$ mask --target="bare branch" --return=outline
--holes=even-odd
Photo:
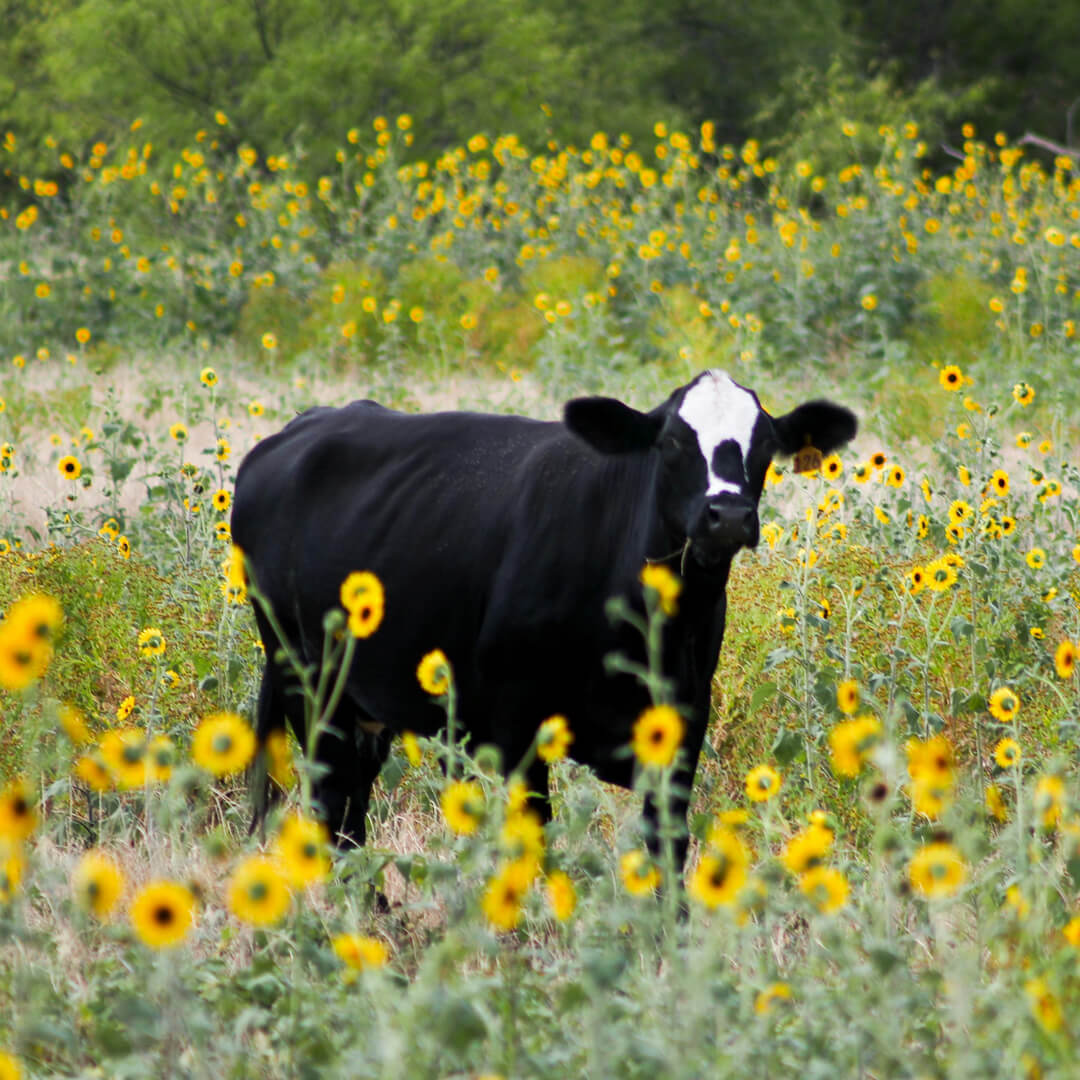
[[[255,25],[264,54],[269,62],[274,60],[274,54],[269,39],[265,6],[265,0],[250,0],[251,6],[255,21]]]
[[[1030,144],[1051,152],[1057,155],[1070,157],[1074,160],[1080,160],[1080,150],[1075,150],[1029,132],[1018,140],[1018,145]]]

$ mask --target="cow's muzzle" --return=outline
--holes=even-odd
[[[755,547],[759,539],[759,519],[756,505],[744,496],[725,493],[707,500],[703,509],[697,536],[702,547],[711,550],[723,550],[728,551],[744,547]]]

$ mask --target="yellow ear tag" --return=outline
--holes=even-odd
[[[793,468],[796,473],[814,473],[820,469],[823,458],[822,452],[808,443],[794,455]]]

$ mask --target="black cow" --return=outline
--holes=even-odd
[[[607,781],[630,786],[634,762],[625,753],[634,722],[650,701],[632,675],[605,673],[604,657],[618,651],[643,660],[641,637],[605,615],[607,599],[620,595],[639,612],[644,606],[639,574],[646,562],[665,562],[684,577],[677,613],[664,628],[663,665],[687,718],[673,811],[682,818],[709,717],[710,689],[725,626],[726,582],[735,552],[759,542],[758,504],[770,459],[812,445],[825,454],[852,438],[857,421],[849,410],[818,399],[776,418],[762,410],[756,395],[717,370],[700,375],[647,414],[604,396],[569,401],[562,422],[461,412],[409,416],[368,401],[306,411],[248,453],[238,472],[231,530],[289,642],[307,662],[319,663],[325,612],[339,605],[339,586],[352,570],[371,570],[385,586],[385,619],[373,635],[359,641],[340,706],[315,755],[327,768],[315,789],[328,825],[339,839],[363,843],[370,790],[397,732],[436,733],[446,718],[417,682],[417,663],[429,650],[442,649],[453,665],[461,726],[476,744],[495,744],[509,768],[522,758],[544,718],[563,713],[573,733],[572,755]],[[266,617],[255,605],[267,657],[255,724],[261,740],[288,721],[303,739],[303,709],[291,672],[274,661],[279,647]],[[547,793],[547,766],[537,760],[527,778],[533,792]],[[655,823],[656,806],[646,804],[646,819]]]

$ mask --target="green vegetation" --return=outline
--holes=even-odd
[[[582,145],[598,128],[644,141],[657,117],[678,129],[715,121],[721,143],[763,139],[768,151],[798,143],[826,154],[841,119],[894,123],[896,112],[919,116],[936,154],[941,142],[957,144],[959,123],[970,119],[982,131],[1035,132],[1064,143],[1080,54],[1080,14],[1070,0],[1002,0],[892,5],[876,0],[789,0],[752,8],[732,0],[604,0],[585,6],[560,0],[455,0],[437,5],[391,0],[379,5],[291,0],[4,0],[0,5],[0,133],[11,131],[30,156],[30,175],[48,175],[68,187],[49,141],[78,156],[100,139],[112,144],[135,115],[155,119],[155,139],[170,160],[194,129],[212,126],[219,110],[230,118],[229,147],[252,144],[261,158],[284,145],[316,175],[333,172],[333,153],[343,133],[368,116],[410,114],[418,122],[412,157],[429,157],[477,132],[513,131],[534,151],[550,138]],[[15,192],[22,166],[5,167],[0,158],[0,191]]]
[[[874,96],[834,68],[841,114],[803,112],[832,143],[730,141],[712,124],[650,123],[633,141],[597,131],[545,146],[514,136],[426,127],[393,100],[361,130],[344,117],[315,159],[253,138],[232,99],[185,145],[169,143],[186,113],[157,118],[77,152],[63,138],[52,147],[62,184],[17,137],[7,151],[25,179],[0,217],[0,610],[0,1074],[162,1076],[721,1075],[1070,1076],[1076,1059],[1077,964],[1080,960],[1076,644],[1080,636],[1080,481],[1075,454],[1080,181],[1068,157],[1039,164],[1002,139],[962,132],[962,160],[934,170],[918,117],[898,107],[874,117]],[[774,472],[764,498],[762,545],[737,561],[711,727],[692,810],[686,919],[667,862],[644,855],[634,796],[603,787],[584,768],[555,764],[556,820],[540,830],[486,749],[402,740],[380,779],[368,849],[328,856],[312,816],[310,747],[276,746],[270,760],[285,799],[263,835],[249,835],[244,769],[261,658],[226,527],[237,460],[302,407],[368,396],[406,409],[460,407],[554,415],[565,398],[595,389],[650,406],[704,366],[725,366],[776,411],[819,392],[858,409],[864,425],[857,444],[809,475]],[[152,6],[58,4],[39,11],[76,31],[123,6],[117,33],[146,29]],[[237,5],[211,5],[202,26],[238,45]],[[668,781],[660,759],[641,769],[638,793]],[[3,49],[32,47],[34,19],[19,5],[22,30]],[[566,735],[553,724],[535,748],[555,754]],[[670,743],[678,724],[664,711],[651,717]],[[301,32],[287,39],[318,70]],[[442,694],[437,656],[423,677]]]
[[[27,1075],[77,1075],[95,1066],[126,1075],[688,1075],[806,1069],[857,1075],[1067,1075],[1075,1059],[1077,689],[1071,658],[1080,633],[1077,474],[1058,411],[1025,383],[972,383],[959,368],[926,366],[913,389],[934,404],[927,439],[875,462],[881,424],[864,412],[868,431],[844,459],[826,459],[819,474],[777,474],[766,491],[762,546],[739,559],[730,585],[728,634],[715,682],[715,720],[698,770],[686,920],[667,891],[652,892],[666,874],[643,857],[635,798],[600,785],[584,768],[555,764],[555,821],[542,831],[523,815],[513,781],[508,786],[482,746],[456,753],[455,785],[436,763],[449,752],[436,740],[397,746],[377,788],[369,848],[327,858],[305,819],[273,815],[266,837],[248,835],[249,800],[237,775],[261,661],[241,590],[230,592],[226,500],[234,461],[303,401],[342,395],[332,370],[307,383],[284,357],[269,370],[221,353],[221,375],[202,356],[118,357],[132,401],[161,400],[150,422],[91,376],[83,431],[59,424],[62,411],[23,432],[3,478],[17,518],[36,525],[38,512],[15,485],[28,476],[51,492],[45,546],[26,533],[0,558],[0,656],[21,616],[14,599],[35,594],[58,600],[63,618],[42,678],[22,692],[0,692],[6,731],[1,763],[0,1040]],[[475,377],[460,404],[547,412],[554,404],[528,374]],[[594,369],[586,377],[638,402],[656,399],[686,372]],[[291,780],[281,771],[289,813],[311,813],[305,747],[292,747]],[[769,388],[777,405],[806,391],[775,375]],[[377,366],[346,394],[387,391]],[[639,792],[664,782],[663,762],[641,769]],[[69,432],[51,452],[39,444],[50,421]],[[409,394],[446,393],[415,373]],[[820,386],[855,403],[872,390]],[[440,667],[422,677],[439,694]],[[539,745],[560,749],[556,728]]]

